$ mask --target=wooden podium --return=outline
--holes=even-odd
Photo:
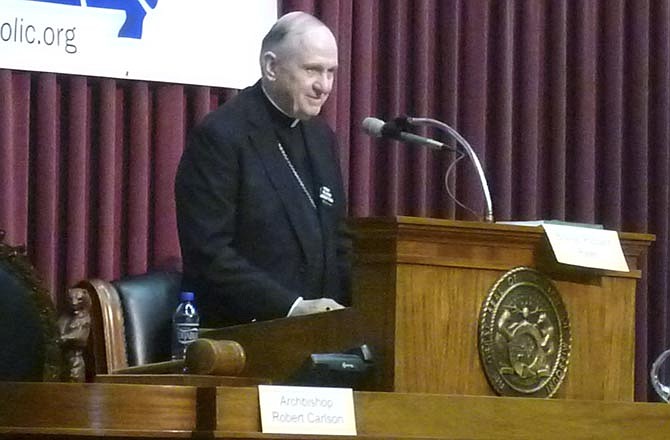
[[[364,318],[368,343],[374,346],[383,366],[377,389],[394,391],[468,395],[494,395],[482,370],[477,344],[478,317],[482,303],[497,279],[512,268],[522,266],[535,268],[550,278],[558,289],[568,312],[572,336],[572,347],[567,376],[555,397],[577,399],[632,401],[634,396],[635,294],[645,251],[654,238],[650,235],[621,233],[620,238],[631,272],[625,273],[580,268],[557,264],[542,228],[534,227],[403,217],[382,219],[364,218],[353,222],[356,238],[356,251],[354,305]]]
[[[340,351],[365,342],[372,347],[376,356],[377,374],[370,390],[466,395],[494,395],[480,363],[477,341],[478,318],[482,303],[497,279],[512,268],[522,266],[535,268],[552,279],[566,305],[571,325],[572,347],[567,376],[556,394],[556,398],[599,400],[633,401],[634,391],[635,293],[645,251],[653,240],[651,235],[621,233],[620,237],[631,272],[625,273],[579,268],[557,264],[542,228],[405,217],[356,219],[351,223],[355,236],[354,290],[353,307],[332,313],[258,323],[216,330],[205,337],[237,340],[244,346],[248,357],[247,374],[284,382],[312,352]]]

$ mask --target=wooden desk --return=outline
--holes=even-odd
[[[188,386],[174,386],[107,384],[31,383],[0,382],[0,438],[89,438],[108,437],[133,438],[190,438],[196,427],[196,400],[197,388]]]
[[[177,438],[264,439],[288,438],[295,439],[333,439],[328,436],[286,436],[261,434],[257,388],[170,386],[151,385],[12,383],[0,383],[0,438],[129,438],[172,439]],[[541,438],[548,440],[581,439],[667,439],[670,425],[670,405],[664,404],[558,399],[547,400],[477,396],[457,396],[409,393],[356,392],[355,397],[358,436],[367,439],[512,439],[527,440]]]

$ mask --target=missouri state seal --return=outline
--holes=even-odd
[[[566,376],[571,345],[570,326],[566,309],[558,292],[549,278],[536,270],[518,266],[502,276],[491,289],[480,310],[478,338],[479,352],[484,371],[491,386],[498,394],[506,396],[550,397],[556,392]]]

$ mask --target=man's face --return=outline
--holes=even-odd
[[[317,27],[298,35],[291,37],[277,54],[273,64],[275,77],[273,89],[277,104],[292,117],[303,119],[308,119],[318,114],[331,92],[338,63],[337,58],[337,46],[334,38],[328,29],[323,27]]]

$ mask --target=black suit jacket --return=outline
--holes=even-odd
[[[332,130],[319,117],[301,122],[316,189],[327,187],[333,198],[332,205],[316,194],[317,216],[280,151],[260,83],[244,90],[207,116],[192,132],[178,168],[175,187],[178,227],[184,267],[185,287],[196,291],[196,300],[204,325],[211,326],[284,317],[299,295],[305,298],[328,297],[346,305],[350,303],[350,242],[345,223],[345,199],[337,157],[335,153],[336,141]],[[324,276],[316,268],[320,257],[324,264]]]

